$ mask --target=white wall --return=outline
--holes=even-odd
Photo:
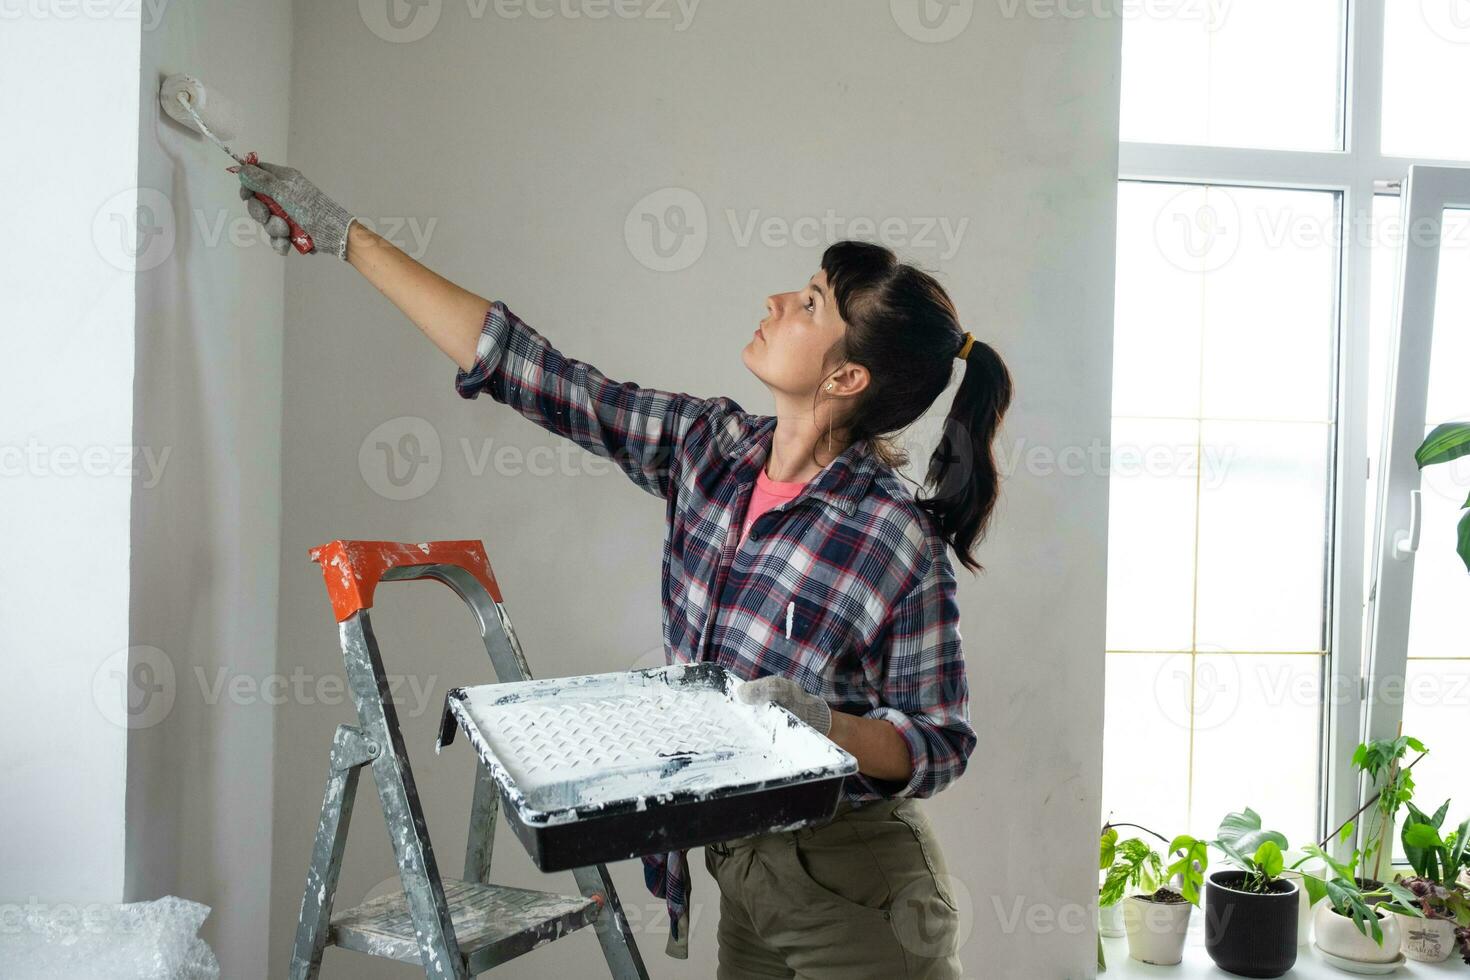
[[[267,159],[286,156],[292,22],[290,0],[198,1],[163,6],[157,23],[143,32],[139,123],[138,184],[167,204],[175,234],[171,251],[138,274],[134,442],[163,461],[161,477],[135,479],[133,492],[131,642],[173,670],[172,702],[153,704],[131,736],[128,783],[128,896],[136,900],[174,893],[214,907],[204,931],[228,978],[266,975],[271,819],[276,614],[280,552],[280,438],[284,269],[239,200],[228,156],[162,115],[156,96],[164,75],[187,71],[236,103],[241,132],[230,144],[239,153],[254,149]]]
[[[508,304],[570,354],[643,385],[733,396],[754,412],[772,407],[738,357],[767,293],[797,287],[815,270],[823,242],[742,238],[748,221],[855,236],[846,219],[900,219],[895,229],[921,235],[929,221],[962,230],[952,255],[938,231],[900,251],[939,273],[973,328],[1009,359],[1019,392],[1004,438],[1008,452],[1107,444],[1120,23],[1115,19],[1026,16],[1026,4],[958,4],[973,17],[951,40],[923,42],[901,29],[906,3],[753,0],[685,6],[428,2],[394,28],[377,4],[297,4],[289,162],[445,276]],[[334,537],[485,540],[534,672],[551,676],[659,663],[659,562],[664,516],[659,501],[486,398],[467,404],[452,393],[453,366],[348,267],[326,257],[287,261],[280,667],[330,679],[342,668],[321,577],[304,550]],[[1079,977],[1091,974],[1101,755],[1107,473],[1060,477],[1034,457],[1010,479],[979,579],[961,575],[963,626],[980,746],[964,779],[929,804],[967,902],[965,962],[972,977]],[[468,615],[445,588],[424,584],[380,589],[374,620],[389,672],[403,676],[398,702],[442,868],[461,861],[472,766],[462,744],[437,757],[428,751],[445,689],[491,678]],[[276,722],[271,975],[284,975],[334,726],[353,719],[351,705],[316,691],[281,706]],[[718,892],[698,867],[692,959],[682,964],[663,955],[666,919],[631,861],[614,872],[653,976],[713,976]],[[386,889],[395,871],[370,780],[363,780],[338,900],[343,907]],[[703,208],[707,239],[695,262],[660,273],[640,216],[675,201]],[[597,976],[603,972],[591,932],[554,943],[500,970],[506,976]],[[571,889],[570,875],[540,876],[502,827],[496,880]],[[403,977],[411,972],[329,950],[324,976]],[[425,458],[405,489],[390,481],[384,465],[409,466],[401,447]],[[555,452],[518,467],[495,450]],[[608,11],[602,20],[556,13]]]
[[[222,153],[160,117],[157,94],[163,75],[186,70],[238,98],[246,128],[239,146],[279,154],[285,149],[291,18],[288,0],[249,4],[141,2],[7,4],[0,17],[0,55],[8,96],[0,102],[7,187],[0,218],[11,234],[0,270],[6,352],[0,363],[0,496],[8,559],[0,568],[0,639],[7,679],[0,728],[0,903],[38,901],[60,906],[147,900],[174,893],[214,907],[204,931],[230,977],[265,976],[273,725],[271,705],[216,692],[220,672],[260,682],[274,673],[279,560],[281,343],[284,269],[262,241],[230,236],[231,220],[250,231]]]
[[[0,99],[0,132],[5,133],[0,225],[9,231],[0,273],[4,354],[0,359],[0,523],[6,547],[0,567],[0,660],[5,676],[0,713],[0,904],[117,902],[123,894],[127,712],[122,679],[128,666],[129,456],[133,415],[134,306],[130,235],[136,199],[138,18],[66,16],[45,6],[9,7],[0,23],[0,63],[6,95]]]

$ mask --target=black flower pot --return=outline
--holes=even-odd
[[[1282,976],[1294,965],[1297,954],[1299,910],[1299,887],[1292,880],[1279,878],[1271,881],[1269,893],[1237,891],[1248,877],[1247,872],[1231,869],[1219,869],[1208,874],[1205,883],[1205,903],[1206,949],[1211,958],[1222,970],[1242,977],[1271,978]]]

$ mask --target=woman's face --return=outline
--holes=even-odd
[[[849,369],[863,370],[853,365],[844,366],[839,372],[835,358],[830,364],[823,360],[847,329],[828,285],[825,271],[819,270],[802,289],[770,296],[766,301],[767,314],[742,352],[742,358],[747,367],[780,398],[786,396],[809,401],[812,394],[830,378],[839,386],[823,394],[851,394]]]

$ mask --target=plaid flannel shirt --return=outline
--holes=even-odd
[[[931,796],[962,774],[977,739],[968,719],[968,690],[959,629],[955,579],[943,539],[903,481],[860,442],[849,447],[793,498],[758,517],[743,545],[736,547],[747,502],[769,451],[776,418],[749,414],[728,397],[702,398],[611,381],[591,365],[565,356],[497,300],[486,314],[471,371],[456,371],[456,390],[467,399],[485,391],[538,425],[614,462],[637,486],[667,502],[667,535],[663,546],[662,637],[669,664],[714,660],[745,680],[769,674],[785,674],[838,710],[891,722],[908,746],[914,769],[906,782],[855,774],[844,785],[844,796],[855,804],[895,796]],[[686,851],[644,856],[646,884],[669,905],[669,956],[687,957],[690,880]]]

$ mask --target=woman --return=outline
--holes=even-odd
[[[240,168],[241,194],[283,255],[288,247],[286,222],[270,216],[253,191],[273,198],[314,238],[316,248],[352,264],[459,366],[455,387],[467,399],[486,392],[538,424],[614,461],[636,484],[668,504],[663,591],[664,644],[669,662],[716,661],[746,680],[741,697],[779,702],[852,754],[859,762],[834,819],[818,826],[724,842],[703,848],[706,866],[720,886],[719,977],[958,977],[958,908],[940,848],[918,803],[959,777],[974,746],[949,547],[971,571],[999,490],[991,443],[1012,396],[1009,372],[993,350],[961,330],[953,304],[936,281],[877,246],[847,241],[831,246],[806,286],[767,298],[767,314],[741,354],[746,366],[772,391],[775,416],[750,415],[728,397],[702,398],[611,381],[589,364],[565,357],[508,309],[446,281],[370,231],[293,169],[263,164]],[[925,483],[934,495],[917,499],[894,470],[905,461],[887,439],[919,418],[946,388],[957,356],[965,370]],[[647,884],[670,908],[669,954],[687,957],[689,883],[686,851],[645,857]]]

